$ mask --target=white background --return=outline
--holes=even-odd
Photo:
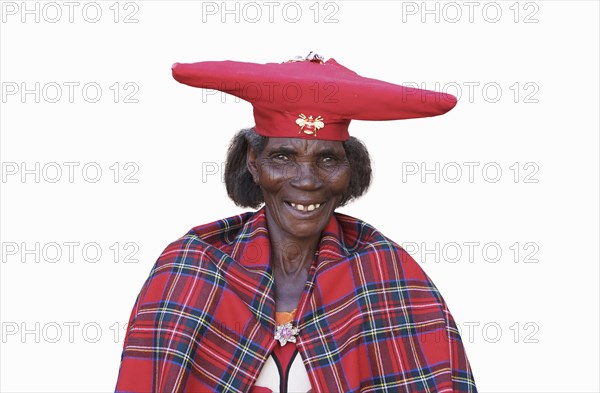
[[[157,257],[167,244],[186,233],[191,227],[242,212],[228,198],[216,168],[222,163],[229,140],[236,130],[253,124],[250,104],[175,83],[171,76],[171,63],[216,60],[280,62],[312,50],[334,59],[362,75],[400,84],[415,84],[460,95],[456,109],[438,118],[385,122],[353,122],[349,131],[367,144],[375,164],[374,184],[367,196],[341,210],[370,223],[411,252],[441,290],[460,328],[478,386],[481,392],[599,392],[598,289],[599,5],[596,1],[476,2],[323,2],[273,3],[271,16],[264,2],[226,4],[233,13],[225,14],[223,3],[182,1],[74,2],[72,16],[64,2],[3,2],[0,46],[2,93],[1,122],[2,189],[1,194],[1,392],[107,392],[115,389],[124,331],[134,300]],[[38,92],[21,95],[23,88],[34,90],[39,82]],[[95,86],[103,95],[94,104]],[[138,262],[125,263],[127,255]]]

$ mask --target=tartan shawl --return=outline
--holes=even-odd
[[[388,239],[366,222],[335,212],[322,234],[317,256],[309,269],[307,282],[299,304],[295,322],[300,329],[297,346],[308,373],[314,392],[377,392],[388,391],[411,392],[476,392],[475,384],[459,333],[452,317],[438,290],[416,262],[398,245]],[[256,212],[242,214],[193,228],[184,236],[167,246],[156,262],[135,303],[126,332],[116,392],[247,392],[251,390],[263,364],[274,347],[275,315],[274,281],[270,261],[270,246],[264,207]]]

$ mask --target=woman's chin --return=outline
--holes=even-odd
[[[303,212],[296,206],[292,206],[289,202],[284,202],[278,211],[268,215],[268,219],[273,222],[269,223],[270,230],[274,223],[278,228],[292,237],[300,239],[319,238],[322,231],[329,221],[333,213],[327,203],[320,207],[310,211],[305,208]]]

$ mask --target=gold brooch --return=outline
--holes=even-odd
[[[304,114],[300,114],[298,119],[296,120],[296,124],[301,127],[299,133],[303,132],[308,135],[312,135],[317,136],[317,131],[325,126],[323,119],[320,115],[315,118],[311,116],[305,116]]]

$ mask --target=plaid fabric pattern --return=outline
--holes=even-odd
[[[476,392],[473,376],[455,323],[439,292],[417,263],[400,247],[366,223],[351,217],[335,213],[322,234],[318,255],[309,270],[309,277],[299,304],[295,322],[300,328],[297,345],[307,370],[314,392]],[[246,213],[194,228],[166,248],[155,264],[135,303],[125,339],[116,392],[249,392],[264,363],[277,343],[274,339],[275,321],[274,283],[269,261],[270,243],[263,209],[253,213]]]

